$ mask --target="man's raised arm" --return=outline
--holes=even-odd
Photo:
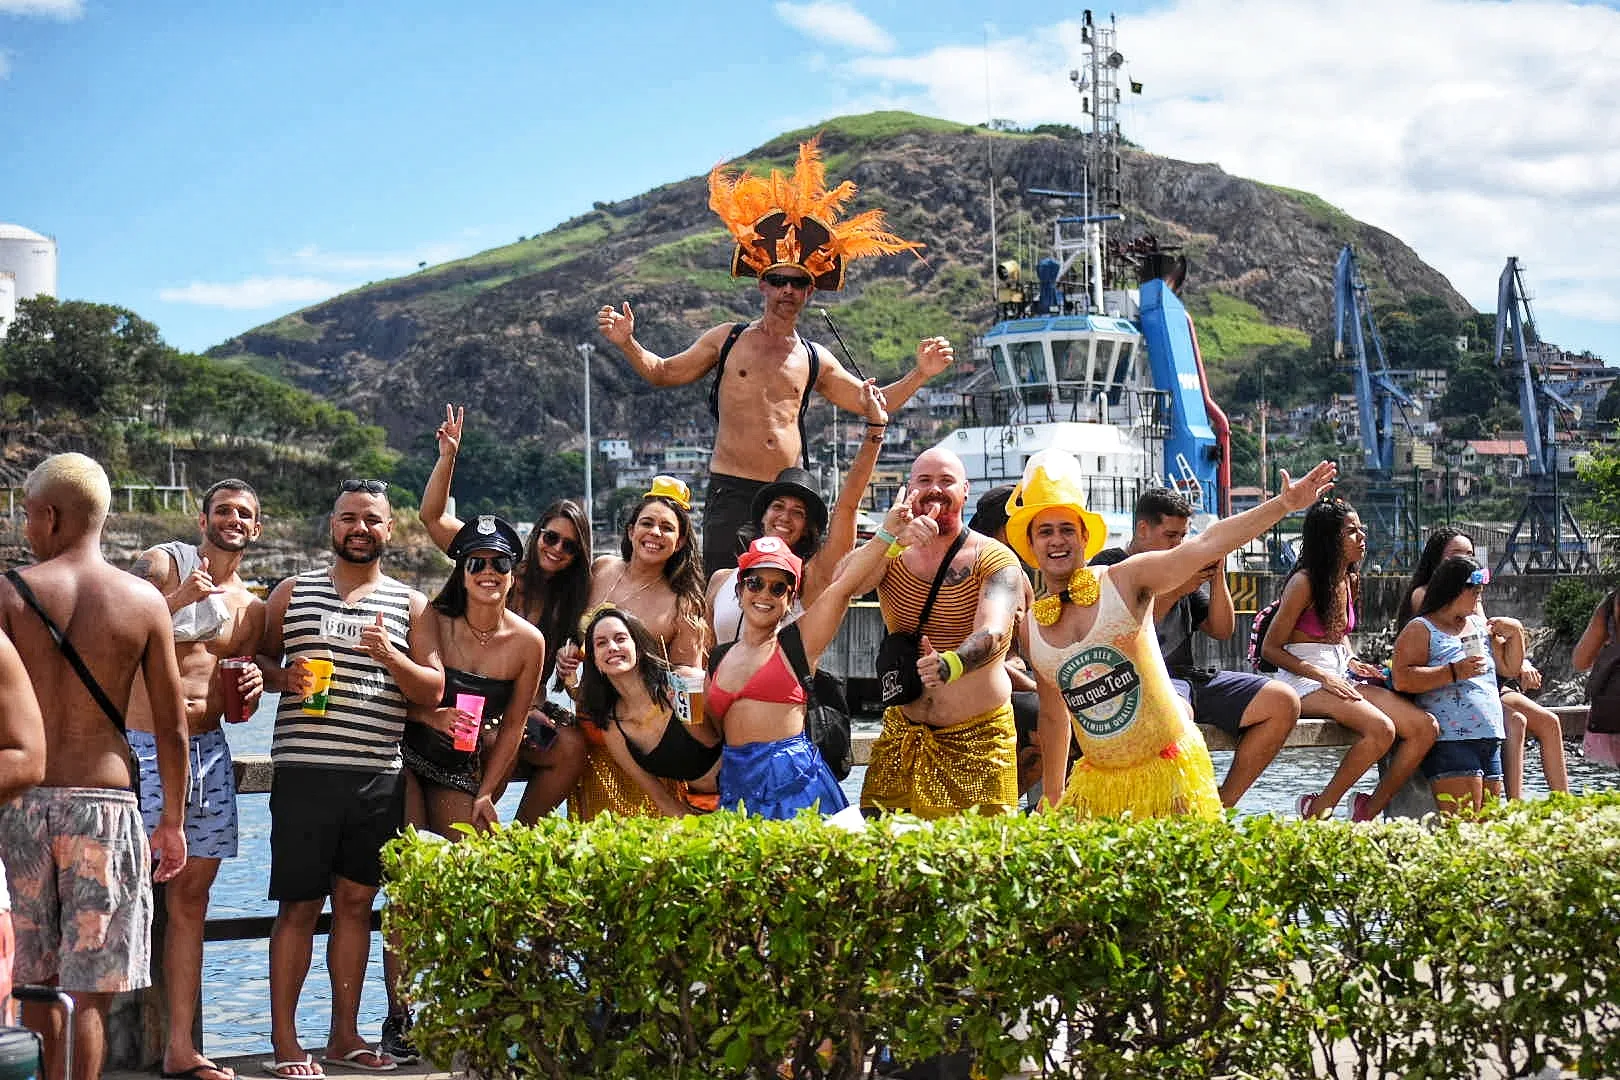
[[[720,349],[729,329],[728,325],[717,326],[706,332],[688,349],[668,358],[660,357],[645,348],[634,339],[635,319],[630,304],[626,300],[620,311],[606,304],[597,313],[598,329],[604,338],[619,349],[635,371],[654,386],[677,386],[692,383],[709,371],[718,361]]]
[[[899,380],[880,388],[881,402],[891,417],[902,406],[929,380],[944,371],[954,359],[954,350],[945,337],[930,337],[918,343],[915,366]],[[864,410],[863,383],[846,370],[834,357],[830,363],[824,361],[815,388],[826,399],[847,412],[860,413]]]

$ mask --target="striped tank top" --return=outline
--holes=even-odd
[[[329,654],[335,667],[326,716],[305,715],[301,700],[284,695],[278,706],[271,756],[276,767],[301,766],[392,773],[401,769],[400,741],[408,709],[404,698],[388,670],[359,648],[359,633],[381,613],[392,644],[404,652],[410,625],[410,588],[385,575],[368,595],[349,605],[335,591],[328,569],[316,569],[296,576],[283,623],[284,656],[289,663],[298,657]]]
[[[932,585],[932,575],[921,580],[906,569],[902,558],[891,559],[878,586],[880,607],[888,631],[926,632],[934,648],[941,651],[956,649],[974,631],[980,592],[987,579],[1007,567],[1015,567],[1019,564],[1010,549],[990,538],[981,537],[973,571],[961,582],[942,584],[926,626],[919,628],[918,621]],[[1011,636],[1002,645],[1003,654]],[[992,659],[999,662],[1000,654]]]

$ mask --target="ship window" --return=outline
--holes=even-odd
[[[1043,352],[1041,342],[1019,342],[1012,345],[1013,357],[1013,366],[1019,383],[1026,385],[1042,384],[1046,383],[1046,376]]]
[[[1089,340],[1058,339],[1052,342],[1053,360],[1059,382],[1083,383],[1087,376],[1086,368],[1089,357]]]
[[[991,351],[992,363],[998,385],[1005,386],[1012,385],[1012,381],[1008,367],[1005,349],[1000,345],[995,345]]]

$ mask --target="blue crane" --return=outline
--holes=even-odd
[[[1358,409],[1360,437],[1367,494],[1357,502],[1367,528],[1367,564],[1386,570],[1406,569],[1414,559],[1419,536],[1407,485],[1396,478],[1395,431],[1396,415],[1410,432],[1406,409],[1417,407],[1412,398],[1391,379],[1384,349],[1353,248],[1347,243],[1341,250],[1335,269],[1335,360],[1352,371]],[[1376,368],[1370,363],[1367,342],[1371,342]]]
[[[1536,360],[1541,348],[1517,256],[1509,257],[1499,280],[1498,301],[1494,338],[1494,359],[1499,368],[1517,363],[1519,395],[1531,489],[1498,563],[1495,573],[1589,572],[1595,569],[1586,539],[1559,490],[1556,420],[1559,415],[1573,416],[1573,408],[1545,383]]]

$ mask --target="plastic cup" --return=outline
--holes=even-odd
[[[318,716],[326,716],[334,667],[333,661],[324,658],[302,657],[298,660],[314,677],[314,686],[305,698],[301,708],[304,714]]]
[[[689,725],[703,718],[703,704],[704,676],[700,674],[684,674],[678,671],[672,671],[669,676],[669,682],[675,717],[683,723]]]
[[[242,722],[250,719],[253,710],[249,705],[242,691],[240,683],[243,671],[254,663],[251,657],[232,657],[219,661],[220,678],[224,701],[224,719],[228,722]]]
[[[1475,633],[1463,636],[1461,641],[1467,655],[1471,657],[1483,657],[1485,653],[1485,643],[1483,635]]]
[[[457,751],[470,752],[477,748],[479,729],[486,699],[483,695],[458,693],[455,700],[455,709],[464,716],[458,718],[454,731],[454,747]],[[465,716],[472,716],[472,720],[465,720]]]

